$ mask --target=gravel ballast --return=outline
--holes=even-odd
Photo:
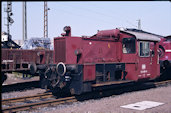
[[[90,99],[92,100],[87,100],[83,102],[75,102],[70,104],[64,105],[58,105],[55,107],[47,107],[41,108],[31,111],[22,111],[22,113],[26,113],[30,112],[35,113],[171,113],[171,85],[169,85],[165,87],[154,88],[146,90],[133,92],[122,94],[120,95],[107,97],[96,100]],[[140,111],[139,110],[135,110],[123,108],[119,107],[121,106],[135,103],[140,102],[142,101],[151,101],[164,103],[164,105],[159,106],[152,108]],[[18,97],[33,95],[40,93],[44,93],[46,90],[38,88],[35,88],[35,89],[20,91],[11,92],[5,93],[1,93],[2,99],[4,99]],[[11,78],[13,81],[12,77],[16,79],[15,77],[11,76]]]
[[[97,100],[90,100],[82,102],[76,102],[72,104],[68,105],[59,105],[55,107],[50,107],[40,108],[37,110],[32,111],[32,112],[41,113],[171,113],[171,85],[167,85],[169,86],[163,87],[155,88],[147,90],[134,92],[122,94],[121,95],[108,97]],[[132,104],[137,102],[141,102],[142,101],[151,101],[164,103],[164,105],[159,106],[140,111],[139,110],[135,110],[123,108],[119,107],[121,106],[129,104]]]
[[[2,93],[1,95],[2,99],[14,98],[18,97],[29,96],[36,95],[37,94],[46,92],[46,90],[44,89],[37,88],[28,90],[17,91]]]
[[[40,108],[36,110],[30,111],[22,111],[22,113],[26,113],[30,112],[35,113],[171,113],[171,85],[169,85],[165,87],[154,88],[147,90],[133,92],[122,94],[120,95],[107,97],[96,100],[87,100],[83,102],[77,102],[65,105],[58,105],[55,107],[48,107]],[[141,102],[142,101],[151,101],[164,103],[164,105],[159,106],[141,111],[123,108],[119,107],[121,106],[129,104],[132,104],[137,102]],[[19,91],[5,93],[1,93],[2,99],[4,99],[18,97],[33,95],[40,93],[44,93],[46,91],[45,89],[35,88],[35,89]]]

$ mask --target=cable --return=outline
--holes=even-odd
[[[81,17],[83,16],[89,19],[90,20],[92,20],[92,18],[84,14],[78,14],[77,12],[77,14],[67,10],[61,9],[59,9],[59,6],[58,9],[59,10],[61,10],[63,12],[71,15],[71,14],[76,16]],[[96,21],[100,21],[101,22],[102,21],[106,23],[112,25],[110,24],[114,24],[108,21],[104,20],[103,20],[100,18],[94,17],[98,20]]]
[[[112,16],[111,15],[109,15],[96,11],[87,8],[83,8],[83,7],[79,8],[80,9],[85,11],[89,11],[90,13],[95,12],[95,14],[101,15],[105,17],[108,17],[114,19],[114,18],[118,18],[119,21],[121,22],[123,22],[121,21],[121,18],[118,18],[118,17],[120,17],[120,16],[117,16],[117,17],[116,16],[114,17],[113,15]],[[138,27],[130,22],[130,21],[126,20],[125,22],[126,22],[131,25],[131,26]],[[67,7],[67,8],[76,8],[77,7],[67,6],[67,5],[64,5],[64,7]],[[77,8],[78,9],[78,8]],[[103,20],[104,21],[104,20]]]

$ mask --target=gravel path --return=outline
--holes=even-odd
[[[166,86],[168,87],[163,87],[155,88],[143,91],[139,91],[130,93],[126,93],[118,96],[113,96],[104,98],[97,100],[90,100],[82,102],[76,102],[70,105],[59,105],[56,107],[49,107],[41,108],[38,110],[33,111],[33,113],[171,113],[171,85]],[[142,101],[146,101],[152,101],[164,103],[164,105],[148,109],[142,111],[129,109],[119,107],[121,106],[138,102]],[[26,112],[21,112],[24,113]]]

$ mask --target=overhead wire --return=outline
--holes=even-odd
[[[102,15],[102,16],[112,18],[112,19],[117,18],[117,21],[121,21],[119,22],[123,23],[122,18],[118,18],[123,16],[116,14],[119,16],[108,15],[105,13],[100,12],[89,9],[86,7],[87,8],[83,7],[85,8],[82,7],[80,8],[78,8],[85,11],[89,11],[90,13],[95,12],[95,14]],[[127,20],[124,20],[125,22],[132,26],[136,27],[136,28],[138,27],[131,22]],[[76,7],[67,6],[67,7],[76,8]],[[96,4],[97,7],[92,7],[94,8],[98,8],[98,6]],[[103,9],[105,8],[100,8],[98,9]],[[93,6],[95,5],[94,3]],[[66,5],[65,6],[66,8]]]
[[[74,15],[80,17],[84,17],[90,20],[92,20],[92,18],[86,15],[82,14],[74,13],[70,11],[62,9],[57,8],[59,9],[57,10],[60,10],[65,13]],[[96,18],[98,22],[99,20],[101,22],[102,21],[108,24],[113,24],[110,22],[105,20],[99,19],[101,18]],[[93,18],[94,18],[94,17],[93,16]]]
[[[120,17],[124,16],[119,14],[119,13],[116,14],[119,15],[114,17],[113,15],[110,17],[118,18],[119,21],[121,21],[122,18],[119,18]],[[127,20],[124,20],[124,21],[133,26],[137,28],[138,26],[135,25],[131,22]],[[93,4],[93,6],[97,6],[92,8],[103,9],[104,9],[104,7],[102,8],[98,8],[100,7],[96,5],[98,4]],[[110,10],[110,12],[112,11],[114,10]],[[107,16],[109,16],[108,14]]]
[[[101,22],[102,21],[106,23],[111,25],[112,24],[114,23],[109,21],[108,21],[101,18],[96,17],[98,16],[91,17],[87,15],[80,13],[82,14],[80,14],[66,10],[62,9],[59,9],[59,6],[58,9],[66,13],[75,15],[76,16],[80,16],[78,17],[82,16],[81,17],[83,16],[89,19],[90,20],[92,20],[92,18],[97,18],[96,19],[96,20]],[[95,12],[97,13],[93,13],[93,15],[96,14],[102,15],[106,17],[108,17],[106,15],[99,12]],[[86,11],[90,10],[89,11],[91,14],[92,12],[90,9],[85,9],[85,10],[83,8],[81,9],[80,7],[79,9],[84,10],[85,11]],[[62,6],[69,8],[73,8],[78,9],[76,7],[72,7],[64,5]],[[60,6],[61,6],[61,5],[60,4]],[[94,20],[95,19],[93,19],[93,20]]]

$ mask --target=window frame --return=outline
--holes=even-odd
[[[137,53],[139,53],[139,57],[150,57],[150,42],[148,41],[139,41],[139,52]],[[143,48],[144,47],[144,43],[148,43],[149,46],[148,47],[149,52],[147,53],[149,53],[148,56],[144,56],[146,55],[142,56],[140,53],[141,53],[140,50],[141,50],[140,43],[142,43],[143,44]],[[144,52],[144,49],[143,50]]]
[[[136,38],[134,37],[131,37],[127,38],[122,38],[122,53],[125,54],[135,54],[136,52]],[[134,39],[134,51],[130,53],[124,53],[123,48],[124,50],[123,45],[126,43],[123,43],[123,40],[126,39],[130,39],[130,38]]]

